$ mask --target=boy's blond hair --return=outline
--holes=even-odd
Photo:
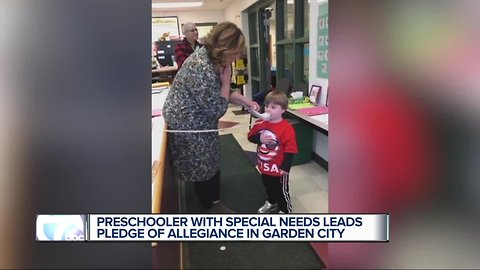
[[[288,106],[288,98],[285,93],[279,90],[274,90],[272,91],[266,95],[264,103],[265,105],[273,103],[272,104],[278,105],[282,107],[282,109],[287,110]]]

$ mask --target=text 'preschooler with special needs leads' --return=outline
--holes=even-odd
[[[275,90],[269,93],[265,98],[265,112],[270,114],[270,121],[257,120],[255,124],[248,134],[248,140],[253,143],[257,144],[258,168],[262,175],[262,179],[267,193],[267,199],[264,205],[258,209],[258,213],[292,213],[292,207],[289,192],[289,172],[292,165],[294,156],[298,151],[294,129],[290,123],[281,117],[288,107],[288,99],[285,93]]]

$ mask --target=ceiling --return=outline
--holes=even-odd
[[[154,12],[159,11],[157,12],[164,11],[166,12],[171,11],[197,11],[218,10],[223,10],[227,8],[233,0],[203,0],[204,4],[200,7],[180,8],[159,9],[157,8],[153,9],[152,7],[152,12]],[[152,3],[159,3],[180,2],[193,2],[202,1],[200,0],[152,0]]]

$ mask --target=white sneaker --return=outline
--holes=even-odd
[[[277,206],[277,204],[272,204],[267,201],[269,200],[267,200],[264,205],[259,208],[257,212],[261,214],[263,214],[274,213],[278,211]]]

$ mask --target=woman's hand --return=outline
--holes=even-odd
[[[247,100],[243,103],[245,103],[245,106],[253,110],[258,112],[260,111],[260,107],[258,103],[254,101],[251,100]]]
[[[261,108],[257,102],[253,101],[239,93],[235,91],[230,94],[230,99],[229,99],[231,103],[243,106],[247,108],[247,109],[254,110],[258,112],[259,112]]]

